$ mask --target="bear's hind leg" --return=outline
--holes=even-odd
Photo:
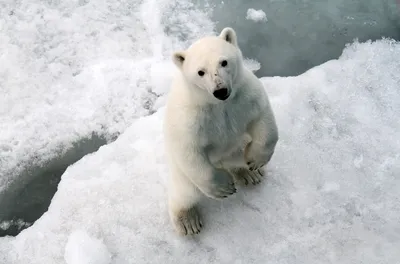
[[[190,235],[199,233],[202,227],[202,221],[196,205],[201,198],[202,194],[197,188],[176,166],[171,164],[171,174],[169,180],[168,192],[169,214],[174,227],[177,233],[181,235]]]
[[[202,224],[199,213],[196,207],[194,206],[188,209],[182,209],[179,211],[175,212],[171,215],[174,226],[176,231],[181,235],[191,235],[200,233],[202,226]]]

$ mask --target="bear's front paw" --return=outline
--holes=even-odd
[[[220,169],[216,169],[210,180],[201,188],[204,194],[209,197],[216,199],[218,199],[225,198],[237,192],[235,185],[233,176],[228,172],[226,170]]]
[[[260,170],[251,171],[247,169],[243,168],[238,168],[240,169],[236,169],[232,170],[233,173],[235,177],[234,176],[235,181],[242,184],[247,185],[250,183],[254,185],[255,185],[259,184],[264,176],[264,171],[260,169]]]
[[[250,171],[255,171],[259,170],[267,164],[271,159],[273,153],[270,154],[266,153],[261,154],[257,155],[257,158],[255,157],[256,155],[249,153],[249,154],[246,158],[246,163]]]
[[[259,170],[266,165],[267,162],[262,161],[258,161],[252,160],[247,162],[248,168],[251,171],[257,171]]]

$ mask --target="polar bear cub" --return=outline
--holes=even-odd
[[[274,115],[268,97],[260,80],[250,71],[243,66],[243,59],[235,31],[231,28],[224,28],[219,36],[207,36],[195,42],[186,50],[173,53],[173,61],[178,69],[167,99],[164,126],[165,145],[170,173],[168,184],[168,202],[170,218],[177,232],[183,235],[199,233],[202,227],[202,222],[196,206],[203,195],[215,199],[226,198],[236,192],[235,182],[258,184],[263,174],[262,167],[269,162],[274,152],[278,139],[278,131]]]

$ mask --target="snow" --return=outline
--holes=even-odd
[[[89,236],[85,231],[81,230],[75,230],[70,236],[66,245],[65,250],[65,260],[67,264],[106,264],[110,263],[111,259],[111,255],[108,250],[104,243],[98,239]]]
[[[163,104],[154,114],[136,118],[116,140],[70,166],[64,174],[48,211],[30,227],[14,237],[0,238],[0,262],[16,264],[85,263],[83,258],[99,259],[97,263],[108,263],[111,254],[110,263],[177,263],[231,263],[396,263],[400,257],[400,230],[397,222],[400,217],[400,123],[398,116],[400,109],[400,43],[384,39],[376,42],[354,43],[348,46],[338,60],[331,60],[296,77],[267,77],[261,78],[270,97],[280,131],[280,139],[274,156],[267,168],[268,176],[260,186],[240,188],[237,194],[223,201],[204,199],[200,207],[204,218],[204,230],[196,237],[178,237],[173,231],[168,218],[166,203],[166,185],[167,169],[163,144],[162,124],[164,111]],[[72,259],[82,253],[86,255],[80,259]]]
[[[249,8],[247,11],[246,18],[247,20],[251,20],[255,22],[267,22],[268,20],[266,15],[264,11],[260,9],[261,10],[256,10],[252,8]]]

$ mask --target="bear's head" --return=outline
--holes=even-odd
[[[243,63],[242,54],[238,46],[236,34],[232,28],[224,28],[221,32],[219,36],[210,36],[202,38],[191,45],[187,50],[175,52],[173,55],[173,61],[180,70],[183,76],[193,89],[197,90],[196,96],[203,96],[207,101],[215,103],[222,102],[234,96],[237,82],[242,72]]]

